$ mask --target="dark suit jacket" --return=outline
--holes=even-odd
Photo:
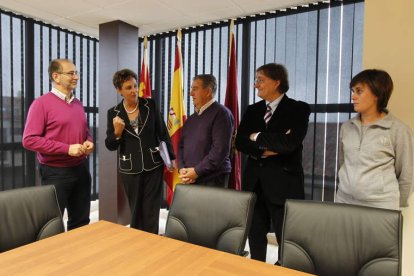
[[[243,180],[243,189],[249,191],[254,191],[257,185],[261,185],[263,193],[269,201],[275,204],[283,204],[287,198],[304,198],[304,179],[302,163],[302,151],[303,147],[302,143],[307,131],[310,112],[310,108],[308,104],[290,99],[285,94],[281,101],[274,112],[267,126],[264,120],[264,116],[266,111],[266,102],[263,100],[248,107],[241,121],[236,138],[236,148],[243,153],[248,155]],[[279,154],[275,156],[264,158],[260,157],[266,148]],[[250,134],[260,132],[255,142],[249,139]]]
[[[139,110],[142,124],[139,128],[139,132],[137,135],[131,125],[126,112],[123,106],[123,102],[108,110],[107,117],[107,129],[105,143],[106,147],[112,151],[119,149],[118,159],[120,173],[129,174],[137,174],[143,171],[149,171],[154,169],[163,164],[158,147],[160,141],[166,142],[171,160],[175,159],[174,153],[170,138],[164,122],[155,104],[154,100],[151,99],[139,98]],[[125,121],[125,128],[120,139],[116,140],[114,133],[113,118],[117,115]]]

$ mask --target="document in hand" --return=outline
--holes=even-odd
[[[160,153],[162,160],[163,158],[164,163],[167,168],[172,168],[173,166],[172,162],[169,156],[168,150],[165,142],[164,141],[160,141],[159,148]]]

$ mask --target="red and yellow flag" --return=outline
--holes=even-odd
[[[232,188],[236,190],[241,190],[241,178],[240,174],[241,170],[241,160],[240,154],[235,148],[235,137],[237,133],[237,129],[239,125],[238,91],[237,78],[237,59],[234,35],[234,20],[231,20],[230,26],[229,55],[229,60],[228,75],[226,92],[225,101],[225,105],[232,113],[234,117],[235,123],[235,129],[232,138],[231,160],[232,170],[229,179],[229,188]]]
[[[149,70],[147,54],[147,47],[148,41],[146,35],[144,38],[144,47],[143,54],[141,71],[139,83],[139,97],[147,98],[151,98],[151,84],[149,74]]]
[[[175,61],[173,78],[172,83],[170,106],[168,115],[168,119],[167,126],[174,150],[174,151],[178,158],[178,149],[179,141],[181,136],[182,128],[186,119],[186,114],[184,106],[183,95],[183,71],[181,49],[181,30],[178,30],[177,35],[177,41],[175,55]],[[164,176],[167,183],[167,201],[168,205],[171,205],[174,190],[177,183],[180,183],[180,180],[178,176],[178,169],[176,169],[172,172],[166,171]]]

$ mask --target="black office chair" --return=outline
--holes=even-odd
[[[182,184],[176,186],[173,201],[167,219],[165,236],[191,243],[239,255],[243,255],[248,232],[250,228],[254,206],[256,199],[255,194],[248,192],[244,192],[221,188],[210,187],[198,185],[188,185]]]
[[[42,186],[38,187],[31,187],[4,191],[0,193],[0,252],[6,251],[26,244],[52,236],[64,232],[64,226],[58,203],[54,186]]]
[[[391,210],[344,204],[312,201],[288,200],[285,206],[285,210],[280,259],[283,266],[318,275],[329,275],[390,276],[401,274],[402,235],[402,216],[400,211]]]

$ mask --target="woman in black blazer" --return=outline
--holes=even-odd
[[[123,98],[119,104],[109,109],[107,116],[107,129],[105,143],[106,147],[112,151],[118,150],[118,167],[128,200],[131,212],[131,227],[158,234],[163,177],[163,163],[158,146],[161,141],[165,141],[167,146],[170,158],[175,166],[175,156],[167,129],[153,99],[138,98],[137,74],[128,69],[124,69],[115,73],[113,77],[113,83],[117,91]]]

